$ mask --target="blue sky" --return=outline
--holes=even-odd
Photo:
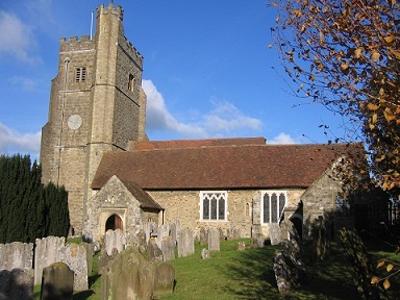
[[[271,40],[269,29],[274,21],[274,11],[268,7],[265,0],[204,0],[200,1],[176,0],[132,0],[114,2],[123,6],[125,33],[128,38],[144,56],[144,88],[148,96],[147,131],[150,139],[168,139],[247,136],[265,136],[270,143],[306,143],[325,142],[329,139],[318,125],[330,124],[330,138],[344,135],[343,120],[316,104],[311,104],[292,95],[283,72],[279,70],[281,65],[275,50],[267,47]],[[51,79],[56,75],[59,41],[61,37],[89,35],[91,12],[101,3],[110,3],[93,0],[0,0],[0,104],[0,153],[28,152],[37,157],[40,145],[40,130],[47,120],[50,86]]]

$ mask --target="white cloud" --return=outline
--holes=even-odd
[[[298,142],[292,137],[289,134],[282,132],[280,133],[272,139],[267,141],[268,144],[294,144]]]
[[[0,153],[7,153],[14,152],[12,153],[19,152],[24,153],[28,152],[34,155],[38,155],[40,148],[41,132],[31,133],[21,133],[10,128],[0,122]]]
[[[36,81],[32,79],[27,77],[17,76],[13,76],[8,80],[10,84],[21,88],[25,90],[31,91],[35,89],[36,87]]]
[[[147,128],[150,130],[157,130],[166,131],[178,134],[185,137],[202,137],[219,136],[241,130],[247,130],[260,131],[262,128],[262,121],[245,115],[235,106],[227,101],[219,102],[214,101],[212,110],[199,118],[200,119],[190,122],[182,122],[178,120],[171,114],[166,105],[163,95],[157,89],[151,80],[143,80],[143,88],[147,96]]]
[[[33,63],[37,62],[38,59],[30,55],[30,50],[34,44],[33,36],[30,27],[23,23],[16,15],[9,13],[0,10],[0,54],[14,56],[18,59],[24,62]]]

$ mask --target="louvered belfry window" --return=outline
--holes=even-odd
[[[75,73],[75,81],[78,82],[82,82],[86,80],[86,67],[78,67],[80,68],[76,68]]]

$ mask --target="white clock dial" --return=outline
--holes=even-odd
[[[82,124],[82,118],[77,114],[73,114],[75,115],[71,115],[68,119],[68,127],[73,130],[75,130],[79,129]]]

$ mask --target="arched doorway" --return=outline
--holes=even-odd
[[[122,219],[116,214],[112,214],[107,220],[105,226],[105,231],[110,230],[114,230],[118,229],[123,230],[123,224]]]

